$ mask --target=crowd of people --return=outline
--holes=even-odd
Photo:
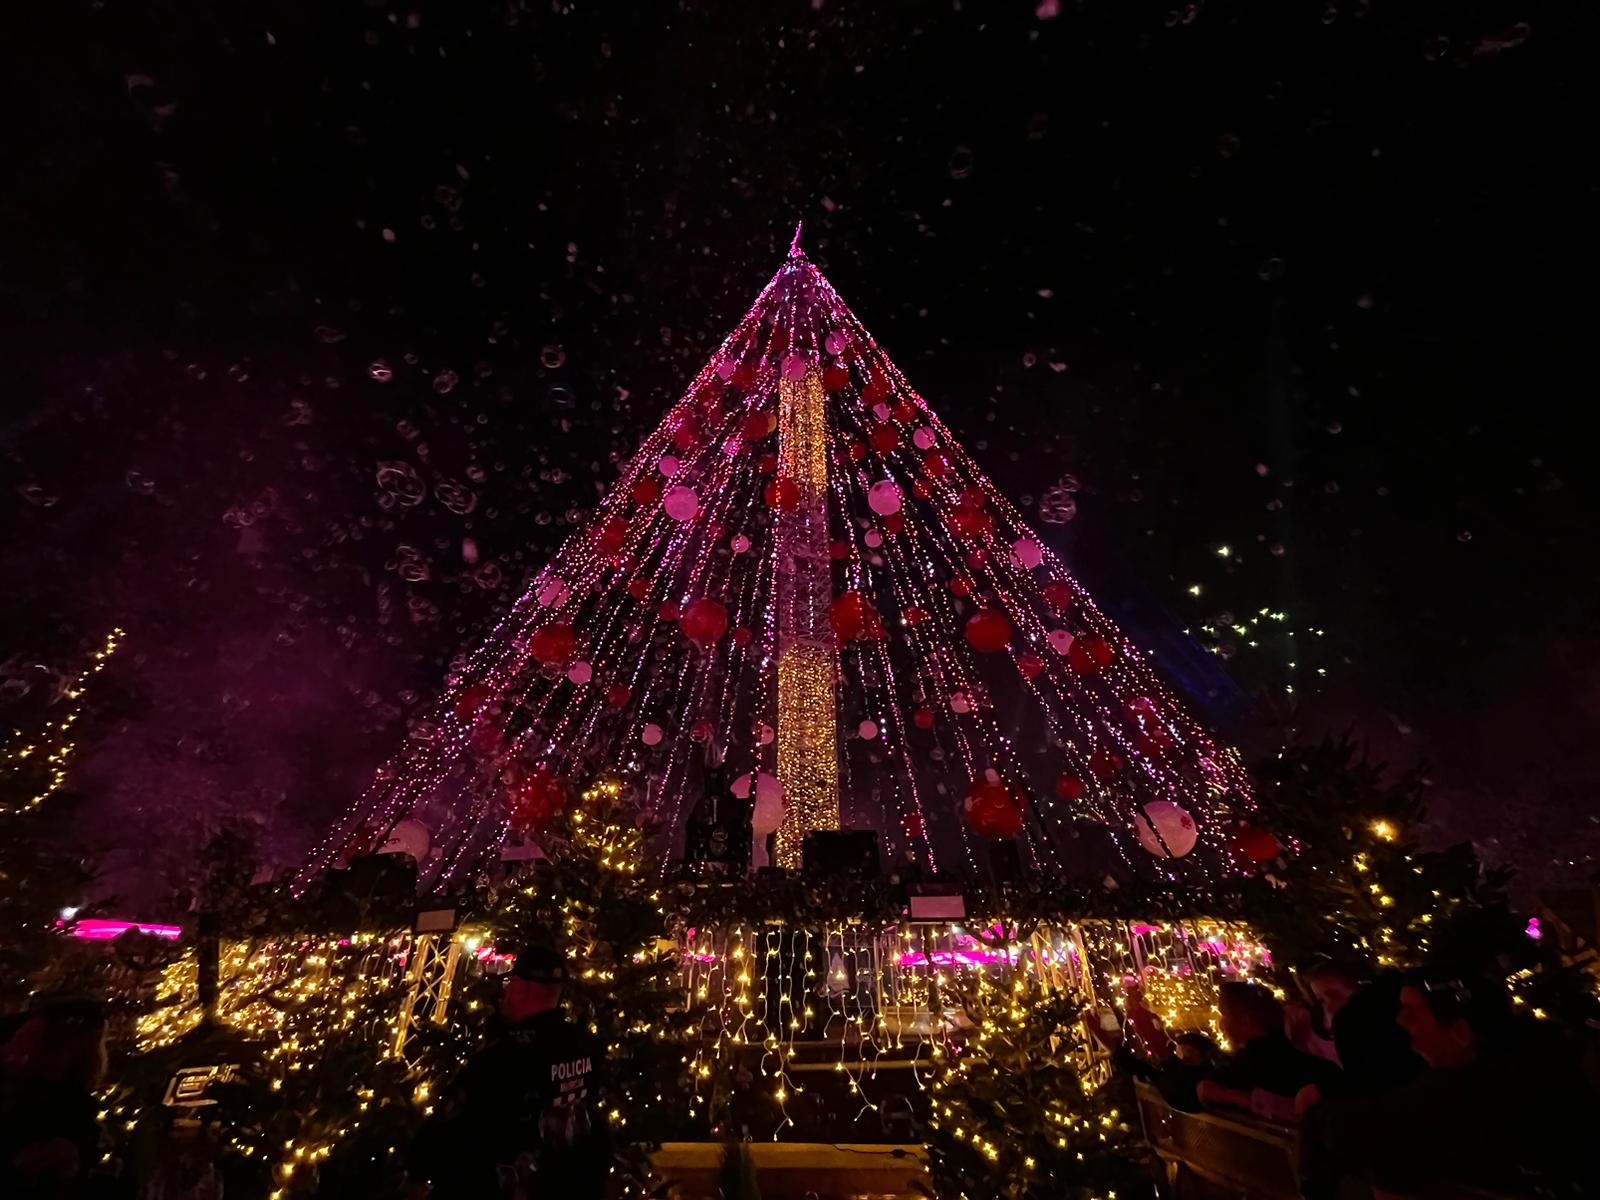
[[[1217,998],[1226,1053],[1204,1032],[1166,1030],[1130,980],[1125,1023],[1100,1026],[1115,1065],[1153,1085],[1174,1109],[1230,1113],[1298,1127],[1302,1192],[1307,1200],[1331,1200],[1352,1179],[1381,1196],[1418,1196],[1440,1183],[1462,1182],[1504,1197],[1600,1195],[1586,1137],[1600,1115],[1600,1103],[1572,1045],[1550,1023],[1516,1015],[1501,984],[1428,974],[1370,976],[1357,968],[1329,962],[1295,975],[1302,994],[1286,1002],[1260,982],[1224,982]],[[606,1067],[603,1046],[561,1012],[567,962],[555,951],[530,946],[504,980],[498,1032],[462,1069],[411,1146],[408,1165],[415,1198],[560,1195],[566,1200],[595,1200],[604,1193],[611,1155],[608,1121],[598,1101]],[[95,1094],[105,1070],[106,1020],[94,1004],[70,1003],[40,1007],[0,1034],[0,1195],[21,1200],[78,1196],[101,1151]]]
[[[1168,1034],[1134,985],[1128,990],[1126,1030],[1107,1034],[1115,1064],[1154,1085],[1173,1109],[1215,1111],[1298,1127],[1300,1184],[1306,1200],[1333,1198],[1352,1180],[1381,1196],[1417,1196],[1441,1185],[1460,1184],[1504,1196],[1600,1196],[1600,1177],[1586,1143],[1600,1113],[1600,1100],[1574,1046],[1548,1022],[1516,1014],[1503,985],[1492,981],[1420,973],[1370,976],[1358,967],[1325,961],[1295,977],[1304,992],[1286,1003],[1260,982],[1223,983],[1217,1003],[1227,1054],[1203,1033]]]

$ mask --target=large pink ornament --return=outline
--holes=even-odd
[[[785,378],[791,381],[798,381],[804,379],[809,366],[807,359],[803,355],[794,354],[788,356],[784,361],[782,370]]]
[[[719,359],[715,367],[715,374],[725,381],[731,378],[738,366],[731,356]]]
[[[655,746],[663,740],[663,731],[659,725],[652,723],[644,725],[639,738],[646,746]]]
[[[746,535],[738,534],[731,540],[730,547],[734,554],[742,554],[749,550],[751,545],[751,541]]]
[[[1014,543],[1012,548],[1018,560],[1024,568],[1031,570],[1039,566],[1043,560],[1043,550],[1038,544],[1030,539],[1024,538]]]
[[[1168,801],[1152,801],[1135,810],[1133,824],[1141,845],[1152,855],[1159,858],[1184,856],[1194,848],[1198,838],[1198,829],[1190,813],[1175,803]]]
[[[889,479],[873,484],[868,493],[868,505],[873,512],[881,516],[892,515],[900,511],[902,504],[902,494],[899,485]]]
[[[863,739],[870,740],[874,739],[878,736],[879,728],[876,723],[870,720],[863,720],[858,727],[858,732]]]
[[[568,669],[567,678],[575,684],[582,685],[588,683],[592,677],[592,669],[589,663],[582,661],[577,661]]]
[[[671,455],[663,455],[658,462],[658,469],[660,474],[665,477],[673,477],[681,466],[679,459]]]
[[[1069,654],[1075,637],[1066,630],[1057,629],[1050,631],[1047,635],[1047,641],[1051,648],[1061,654]]]
[[[566,602],[570,595],[570,589],[564,580],[558,577],[552,577],[541,584],[537,592],[538,603],[546,607],[558,607]]]
[[[913,435],[913,444],[917,449],[926,451],[935,446],[936,438],[935,432],[929,427],[922,427],[916,430]]]
[[[692,488],[684,486],[675,486],[667,491],[663,499],[663,509],[671,519],[681,522],[693,519],[699,510],[699,501],[697,493]]]
[[[838,356],[848,344],[844,334],[836,330],[828,334],[824,343],[825,348],[830,355]]]

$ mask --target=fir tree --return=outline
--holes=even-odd
[[[1287,749],[1257,765],[1258,807],[1252,820],[1277,837],[1285,852],[1247,884],[1247,916],[1280,963],[1303,965],[1322,955],[1368,961],[1380,968],[1410,968],[1438,955],[1448,946],[1455,954],[1465,950],[1456,931],[1469,917],[1475,925],[1486,912],[1507,912],[1504,873],[1485,870],[1469,843],[1434,852],[1421,850],[1416,835],[1426,813],[1423,775],[1417,768],[1395,774],[1345,736]]]
[[[1082,1035],[1079,1002],[1071,995],[1051,988],[1020,964],[989,978],[979,975],[956,985],[973,1032],[941,1048],[934,1082],[928,1146],[933,1195],[946,1200],[1104,1200],[1149,1186],[1148,1154],[1124,1080],[1116,1079],[1097,1087],[1083,1077],[1073,1060]]]
[[[81,857],[60,847],[57,825],[58,811],[72,800],[66,789],[70,765],[75,754],[84,691],[115,651],[121,631],[115,631],[87,660],[78,673],[19,711],[1,716],[0,735],[0,922],[6,933],[0,940],[0,1012],[20,1007],[40,988],[69,986],[60,962],[65,948],[63,912],[73,912],[81,904],[93,876]]]
[[[522,878],[490,897],[484,918],[497,944],[509,949],[536,942],[565,952],[573,967],[565,1002],[572,1019],[587,1026],[608,1047],[603,1097],[618,1150],[617,1171],[629,1188],[642,1189],[649,1175],[648,1152],[688,1110],[690,1093],[683,1039],[669,1012],[683,999],[675,979],[678,966],[657,873],[646,857],[648,833],[621,779],[602,776],[584,790],[580,804],[558,817],[537,835],[547,857]]]

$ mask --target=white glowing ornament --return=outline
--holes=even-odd
[[[758,778],[755,790],[756,798],[753,806],[751,823],[753,833],[759,838],[764,838],[779,828],[782,823],[785,810],[783,789],[775,777],[763,771]]]
[[[1141,845],[1148,852],[1158,858],[1185,856],[1194,848],[1198,837],[1198,829],[1190,813],[1175,803],[1168,801],[1153,801],[1142,806],[1142,810],[1135,810],[1133,824]]]
[[[899,485],[891,480],[883,480],[873,485],[868,491],[868,505],[873,512],[881,516],[892,515],[900,511],[902,504],[902,494]]]
[[[1069,631],[1057,629],[1050,631],[1047,635],[1047,641],[1051,648],[1059,653],[1064,654],[1068,653],[1074,640],[1074,636]]]
[[[430,836],[427,827],[420,821],[413,819],[405,819],[396,824],[379,850],[379,854],[403,853],[420,863],[426,858],[430,844]]]
[[[694,489],[684,486],[675,486],[667,491],[663,499],[663,509],[671,519],[681,522],[693,519],[699,510],[699,499]]]
[[[658,745],[663,739],[663,732],[660,726],[650,722],[644,726],[640,735],[641,741],[648,746]]]
[[[1012,547],[1014,553],[1023,567],[1030,570],[1039,566],[1043,560],[1043,551],[1039,544],[1028,538],[1023,538],[1014,543]]]
[[[581,685],[589,682],[592,677],[592,669],[589,663],[580,660],[574,663],[567,672],[567,678],[575,684]]]
[[[679,460],[673,455],[664,455],[659,459],[657,464],[659,472],[663,477],[671,477],[676,474],[681,464]]]

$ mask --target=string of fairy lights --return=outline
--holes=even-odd
[[[58,715],[52,715],[31,730],[13,728],[0,742],[0,771],[16,778],[42,776],[35,788],[19,799],[8,802],[5,810],[15,813],[32,813],[64,787],[76,748],[73,731],[82,714],[79,701],[90,681],[102,671],[116,651],[124,635],[122,628],[114,628],[106,637],[101,645],[90,654],[84,667],[59,693],[68,706]]]

